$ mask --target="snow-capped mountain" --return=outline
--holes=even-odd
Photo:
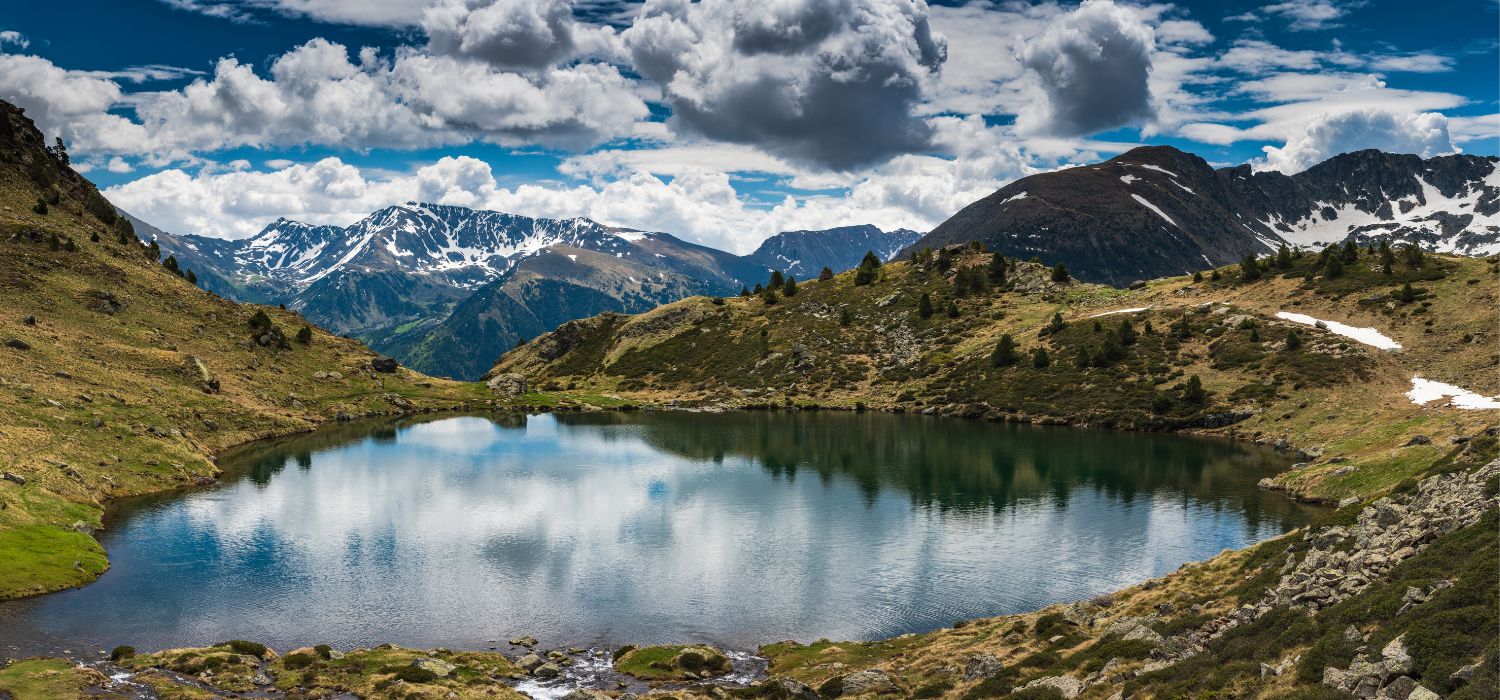
[[[801,230],[778,233],[765,240],[749,257],[765,265],[801,279],[816,277],[825,266],[838,273],[856,267],[866,251],[873,252],[883,260],[889,260],[921,237],[920,233],[907,229],[884,230],[872,225],[857,225],[815,231]]]
[[[1081,279],[1118,284],[1238,262],[1247,253],[1265,254],[1284,244],[1318,248],[1353,236],[1363,243],[1374,237],[1422,244],[1426,249],[1480,256],[1500,251],[1500,158],[1463,155],[1428,158],[1369,150],[1340,155],[1301,173],[1253,172],[1248,164],[1215,170],[1204,159],[1167,146],[1136,148],[1109,161],[1026,177],[963,209],[912,246],[918,248],[979,240],[1008,255],[1062,262]]]
[[[384,208],[347,227],[313,225],[280,218],[249,239],[230,241],[189,235],[175,236],[141,224],[143,235],[154,236],[166,254],[175,255],[182,266],[194,270],[205,287],[234,299],[286,304],[326,328],[363,338],[373,346],[431,373],[465,377],[482,373],[503,349],[565,321],[606,311],[637,311],[695,294],[730,294],[766,278],[769,270],[749,259],[683,241],[669,234],[612,228],[587,219],[544,219],[452,206],[410,203]],[[492,297],[504,289],[506,317],[500,326],[465,324],[466,315],[445,326],[453,312],[477,296]],[[427,334],[437,334],[443,342],[428,341]]]

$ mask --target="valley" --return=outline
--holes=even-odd
[[[109,561],[95,537],[117,499],[182,490],[185,499],[241,488],[248,495],[333,477],[332,469],[270,475],[261,485],[253,478],[216,486],[232,447],[314,431],[305,450],[274,454],[282,469],[303,454],[333,461],[331,447],[379,445],[390,433],[356,423],[387,418],[419,427],[473,420],[542,428],[549,412],[557,423],[691,422],[674,434],[694,470],[712,465],[736,446],[699,444],[691,437],[714,420],[779,420],[782,428],[741,433],[752,456],[743,471],[768,487],[837,488],[857,510],[880,502],[867,486],[903,483],[936,505],[926,513],[948,519],[967,514],[985,520],[1071,499],[1112,504],[1179,491],[1223,498],[1225,467],[1183,458],[1180,472],[1160,471],[1159,459],[1135,472],[1089,473],[1092,464],[1120,459],[1026,458],[1029,493],[1011,510],[951,508],[1006,471],[982,458],[969,461],[978,486],[933,477],[961,460],[867,473],[861,463],[901,462],[910,448],[898,437],[888,452],[896,457],[779,455],[769,437],[803,431],[823,410],[831,420],[943,421],[950,429],[993,437],[1000,422],[1135,431],[1109,438],[1145,441],[1144,454],[1161,455],[1168,430],[1213,439],[1214,450],[1274,455],[1275,469],[1233,471],[1244,503],[1277,498],[1266,510],[1309,513],[1270,531],[1229,525],[1238,539],[1208,543],[1083,599],[1045,595],[1008,609],[944,611],[900,631],[850,631],[848,640],[765,641],[727,654],[693,645],[705,639],[548,639],[546,630],[493,630],[482,651],[394,646],[392,640],[274,649],[252,639],[124,640],[101,658],[71,652],[15,661],[0,669],[0,689],[16,697],[1185,697],[1199,694],[1334,698],[1376,691],[1405,697],[1492,697],[1496,689],[1494,530],[1498,479],[1494,315],[1500,258],[1461,256],[1355,238],[1348,245],[1280,252],[1270,247],[1121,289],[1075,278],[1072,265],[992,251],[983,241],[928,247],[919,241],[895,261],[869,255],[852,270],[772,285],[769,277],[734,278],[761,293],[694,289],[687,281],[662,298],[640,297],[641,311],[567,307],[575,319],[535,315],[480,383],[433,378],[321,328],[306,307],[238,304],[188,281],[203,259],[174,253],[170,264],[9,105],[0,122],[0,598],[26,597],[87,584],[108,571]],[[714,254],[665,235],[573,228],[582,238],[549,242],[501,275],[486,281],[458,268],[423,268],[448,288],[503,289],[523,300],[556,299],[549,284],[581,261],[591,269],[577,285],[620,291],[650,270],[630,267],[651,250],[717,268]],[[285,224],[251,258],[305,266],[313,284],[359,277],[354,270],[274,249],[282,235],[343,248],[340,259],[368,252],[377,228],[402,229],[412,217],[468,214],[397,206],[368,221],[364,248],[330,232]],[[499,296],[430,297],[483,336],[503,319],[525,318]],[[394,319],[382,306],[337,302],[371,328]],[[332,485],[331,508],[378,474]],[[921,430],[877,427],[859,450],[883,444],[874,436],[914,436]],[[492,552],[514,572],[520,551],[503,538]],[[617,457],[629,442],[603,437],[596,460]],[[461,436],[440,444],[463,455],[476,442]],[[693,600],[692,575],[667,600]],[[601,489],[597,504],[617,503],[622,489]],[[884,502],[906,514],[910,496]],[[461,487],[475,470],[451,472]]]

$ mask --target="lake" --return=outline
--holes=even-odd
[[[0,655],[134,645],[146,649],[253,638],[279,649],[324,642],[340,647],[394,644],[483,649],[529,633],[548,646],[698,641],[744,650],[769,641],[879,638],[951,625],[957,620],[1023,611],[1100,594],[1284,532],[1308,520],[1311,509],[1255,487],[1257,479],[1287,468],[1285,457],[1255,446],[1169,435],[1035,427],[907,415],[819,412],[647,412],[445,417],[347,425],[230,454],[219,486],[126,502],[113,509],[101,538],[114,565],[96,584],[44,597],[0,604]]]

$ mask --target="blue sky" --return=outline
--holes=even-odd
[[[345,225],[377,207],[414,198],[546,216],[587,216],[612,224],[666,231],[739,252],[778,230],[864,223],[925,229],[1004,183],[1031,173],[1112,156],[1137,144],[1171,144],[1211,161],[1296,172],[1342,151],[1371,147],[1406,152],[1500,154],[1495,0],[1125,3],[932,2],[917,0],[704,0],[575,0],[60,0],[0,10],[0,97],[20,104],[48,133],[64,136],[75,159],[117,204],[170,231],[230,237],[248,236],[278,216]]]

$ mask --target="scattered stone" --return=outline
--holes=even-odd
[[[797,680],[788,678],[778,678],[765,683],[774,690],[768,696],[773,697],[782,697],[791,700],[821,700],[820,696],[809,686]]]
[[[515,661],[516,665],[529,673],[530,673],[547,662],[535,654],[526,654]]]
[[[892,693],[899,692],[899,687],[886,671],[879,669],[868,669],[843,676],[842,687],[844,695],[858,695],[866,693]]]
[[[555,678],[561,675],[561,669],[557,664],[551,663],[545,663],[531,671],[532,676],[546,679]]]
[[[31,345],[28,343],[18,338],[11,337],[4,340],[4,345],[11,348],[24,351],[31,349]]]
[[[410,666],[432,672],[437,676],[441,678],[448,677],[454,674],[458,668],[455,665],[441,660],[428,657],[417,657],[411,661]]]
[[[1359,498],[1355,496],[1349,496],[1340,500],[1337,505],[1338,508],[1343,508],[1355,505],[1361,502]]]
[[[371,369],[377,372],[384,373],[395,373],[399,366],[395,359],[384,357],[376,357],[370,361]]]
[[[1427,445],[1432,443],[1431,438],[1425,435],[1416,435],[1409,440],[1404,446]]]
[[[1404,634],[1395,638],[1382,649],[1381,655],[1387,672],[1392,675],[1409,673],[1413,667],[1413,661],[1404,644]]]
[[[611,700],[609,695],[597,690],[584,688],[578,688],[561,697],[561,700]]]
[[[674,666],[691,672],[714,673],[722,673],[730,670],[731,665],[727,656],[716,649],[704,646],[688,646],[679,651],[672,661]]]
[[[508,643],[514,646],[519,646],[529,648],[536,646],[538,642],[535,638],[529,635],[526,635],[510,639]]]
[[[522,375],[515,373],[502,373],[490,378],[486,383],[491,391],[504,398],[510,398],[527,393],[528,385],[526,378]]]
[[[988,654],[978,654],[969,658],[963,670],[963,677],[965,681],[971,681],[990,678],[1004,670],[1004,666],[996,656]]]
[[[28,315],[23,319],[23,323],[28,326],[35,326],[37,322],[36,316],[32,315]]]
[[[1068,676],[1051,676],[1036,679],[1022,686],[1022,690],[1034,688],[1052,688],[1058,690],[1064,698],[1076,698],[1085,689],[1082,680]]]

